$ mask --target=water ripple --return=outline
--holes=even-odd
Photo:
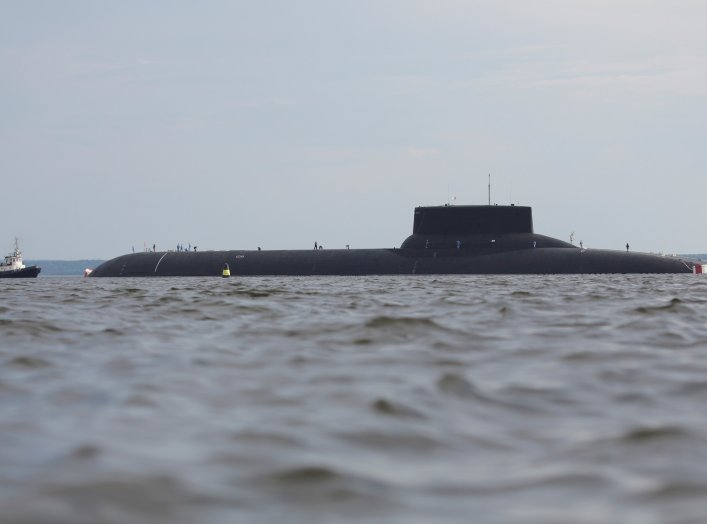
[[[74,279],[41,277],[32,282],[4,282],[0,316],[0,514],[4,523],[362,522],[405,523],[449,522],[528,523],[569,522],[701,522],[707,490],[707,325],[704,321],[707,280],[690,275],[538,276],[462,276],[185,279]]]

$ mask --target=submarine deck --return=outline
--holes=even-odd
[[[181,252],[149,252],[123,255],[104,263],[92,272],[91,277],[172,276],[221,276],[224,264],[229,264],[231,276],[290,275],[294,276],[327,275],[455,274],[580,274],[605,273],[692,273],[692,264],[679,258],[632,252],[556,247],[521,249],[506,249],[499,246],[475,250],[471,252],[459,249],[378,249],[225,251]]]

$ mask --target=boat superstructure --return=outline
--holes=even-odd
[[[0,278],[32,278],[37,277],[42,268],[35,266],[25,266],[19,246],[18,239],[15,237],[15,246],[14,250],[4,257],[4,261],[0,263]]]

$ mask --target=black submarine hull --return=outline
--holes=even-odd
[[[692,273],[692,264],[679,258],[629,252],[551,247],[469,254],[455,250],[404,249],[308,250],[169,252],[150,252],[124,255],[105,262],[91,273],[91,277],[128,277],[221,276],[224,264],[229,264],[231,276],[246,276],[285,275],[296,276],[327,275],[361,275],[496,274],[590,274],[613,273]]]
[[[232,276],[279,275],[307,276],[312,275],[479,274],[576,274],[599,273],[687,273],[692,271],[692,264],[677,258],[629,252],[581,249],[569,243],[534,233],[531,207],[512,206],[432,206],[414,208],[413,233],[405,239],[399,249],[227,251],[185,252],[146,252],[121,256],[106,262],[94,270],[91,277],[182,276],[221,276],[227,263]]]

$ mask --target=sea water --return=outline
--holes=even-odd
[[[354,523],[694,523],[707,521],[707,277],[688,275],[605,275],[601,276],[426,276],[94,279],[41,277],[34,280],[0,281],[0,519],[1,523]]]

